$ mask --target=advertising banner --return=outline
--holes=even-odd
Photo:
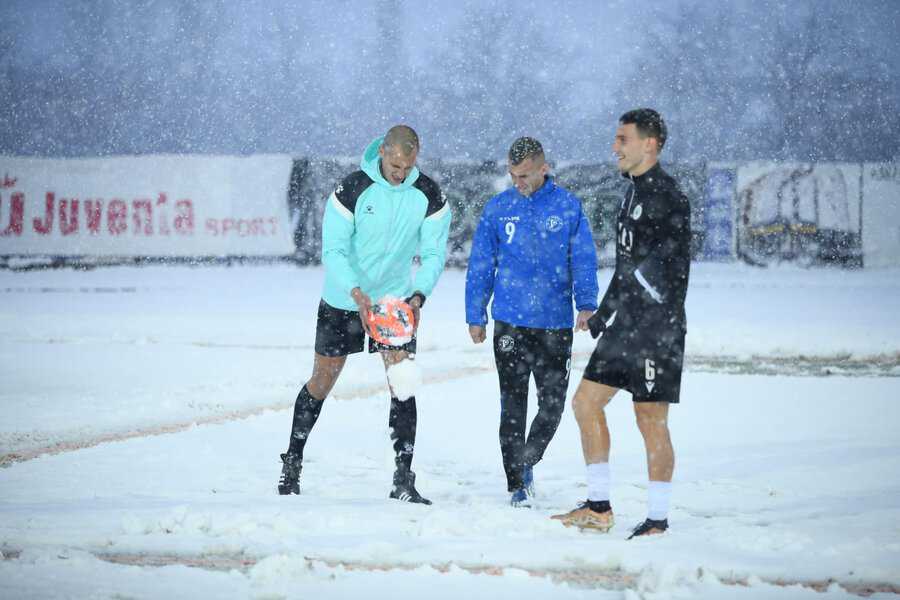
[[[834,264],[858,267],[862,262],[860,230],[861,166],[857,164],[824,163],[818,164],[757,162],[741,166],[737,172],[736,238],[738,256],[753,264],[767,264],[775,262],[793,262],[801,265]]]
[[[287,191],[292,163],[290,156],[268,155],[247,157],[153,156],[77,159],[0,158],[0,255],[86,257],[154,257],[283,256],[293,254],[293,236],[288,214]]]
[[[865,266],[873,267],[900,266],[900,163],[886,163],[878,164],[868,163],[863,165],[862,241]]]
[[[732,167],[723,167],[709,166],[707,172],[707,182],[705,196],[705,204],[703,213],[704,227],[704,240],[702,257],[707,260],[726,260],[734,258],[735,241],[734,236],[734,203],[736,179],[736,170]]]

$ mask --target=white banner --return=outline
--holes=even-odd
[[[754,264],[771,264],[785,261],[809,266],[823,264],[861,265],[863,261],[861,242],[861,164],[823,163],[812,164],[769,162],[751,162],[739,167],[737,171],[735,223],[738,256]]]
[[[743,227],[762,231],[774,226],[807,227],[852,233],[859,233],[860,227],[859,198],[860,166],[856,164],[815,164],[756,162],[741,166],[737,172],[738,220]]]
[[[181,156],[167,155],[92,159],[41,159],[0,157],[0,255],[20,255],[120,257],[282,256],[294,253],[292,230],[288,216],[287,193],[293,159],[283,155],[238,157]]]
[[[900,266],[900,163],[888,163],[878,164],[868,163],[863,165],[863,201],[862,238],[865,266],[871,267]]]

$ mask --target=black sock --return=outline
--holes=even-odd
[[[305,384],[299,393],[295,402],[293,421],[288,453],[297,455],[302,459],[305,444],[309,435],[319,416],[324,400],[318,400],[312,397]]]
[[[416,433],[417,415],[415,396],[401,402],[396,398],[391,398],[391,404],[389,418],[390,436],[393,441],[393,446],[395,454],[395,463],[398,471],[410,471],[413,456]]]

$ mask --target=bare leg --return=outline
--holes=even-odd
[[[608,464],[611,444],[607,422],[605,416],[605,407],[617,392],[617,388],[582,379],[571,402],[580,431],[584,460],[590,472],[591,465]],[[561,521],[566,526],[576,526],[583,529],[594,529],[605,533],[611,529],[614,523],[613,513],[607,501],[594,505],[589,496],[589,501],[581,504],[572,511],[550,517]]]
[[[635,402],[634,407],[638,427],[644,439],[647,458],[649,481],[671,482],[674,469],[674,454],[667,422],[669,406],[669,402]]]
[[[332,390],[347,360],[347,356],[328,357],[315,353],[313,371],[312,375],[306,384],[308,392],[317,400],[324,400]]]
[[[573,408],[580,431],[582,447],[585,464],[592,464],[608,462],[609,458],[611,442],[604,409],[619,389],[591,381],[582,379],[572,401]]]
[[[346,361],[346,356],[328,357],[315,353],[313,374],[298,394],[294,407],[288,450],[282,457],[283,464],[282,473],[278,488],[280,495],[299,494],[298,478],[301,470],[304,450],[309,436],[317,421],[325,399],[333,387]]]

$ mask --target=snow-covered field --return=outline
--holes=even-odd
[[[463,273],[448,270],[423,312],[418,361],[424,373],[415,464],[419,489],[436,503],[429,508],[387,500],[392,469],[387,429],[388,398],[379,359],[364,354],[352,357],[309,442],[299,498],[274,495],[294,397],[310,371],[321,269],[288,266],[107,268],[90,271],[0,272],[0,551],[0,598],[360,597],[621,598],[846,598],[875,591],[874,597],[896,597],[900,584],[900,270],[761,270],[735,265],[695,264],[688,299],[688,362],[682,398],[671,417],[677,459],[671,528],[664,536],[625,542],[629,528],[645,517],[646,478],[643,449],[626,394],[611,405],[613,496],[618,525],[606,536],[564,529],[548,515],[570,508],[586,495],[577,429],[569,409],[536,475],[538,501],[532,510],[508,507],[497,439],[499,401],[489,345],[471,345],[463,318]],[[571,394],[594,342],[584,333],[576,338]]]

